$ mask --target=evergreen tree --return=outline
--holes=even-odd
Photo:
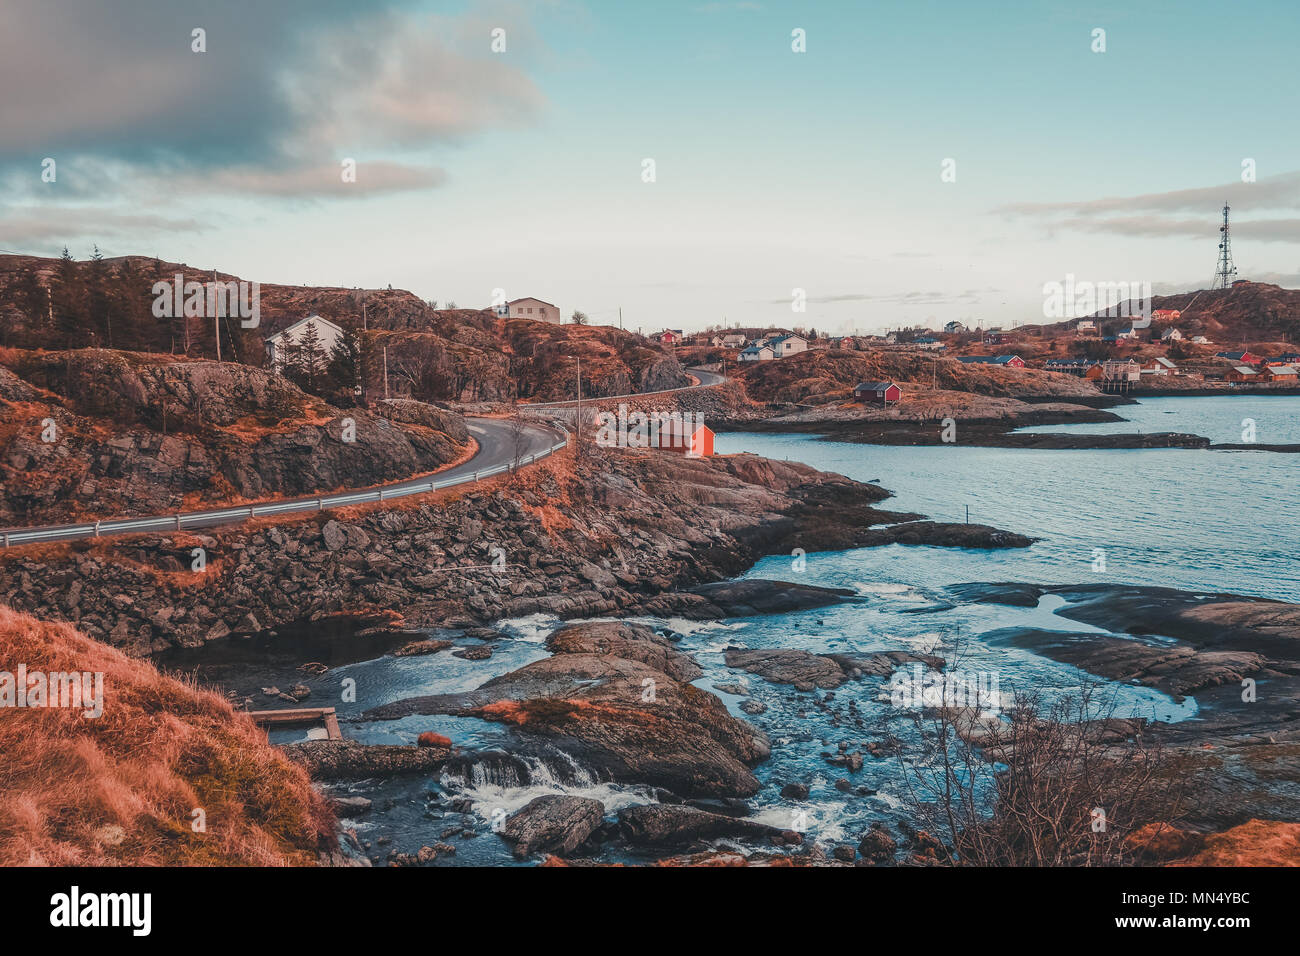
[[[362,340],[353,328],[345,328],[343,333],[330,351],[326,373],[333,386],[340,392],[349,396],[355,396],[355,391],[362,383],[361,377],[362,363]]]
[[[78,266],[66,247],[64,247],[54,277],[52,295],[55,328],[50,342],[45,345],[50,348],[77,348],[86,345],[86,322],[85,293]]]

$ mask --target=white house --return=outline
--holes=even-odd
[[[345,331],[340,326],[317,314],[313,314],[294,323],[264,340],[269,367],[276,372],[283,372],[285,366],[290,361],[295,349],[301,345],[309,325],[314,328],[322,355],[328,356]]]
[[[551,303],[532,297],[526,297],[510,301],[496,309],[497,313],[507,318],[521,318],[545,322],[558,325],[563,323],[559,307]]]
[[[795,334],[779,336],[772,340],[769,344],[775,358],[782,358],[808,350],[808,341],[803,337]]]
[[[960,334],[966,331],[964,324],[959,321],[950,321],[944,325],[944,332],[947,334]]]
[[[1191,338],[1192,344],[1212,344],[1208,338],[1203,335],[1196,335]]]
[[[738,333],[731,333],[724,336],[721,343],[724,347],[731,348],[741,348],[745,347],[747,343],[747,339],[745,335]]]
[[[1183,341],[1183,335],[1179,329],[1172,327],[1167,329],[1161,334],[1161,342]]]
[[[760,361],[772,360],[775,356],[772,347],[765,345],[760,346],[752,346],[741,351],[738,359],[743,362]]]

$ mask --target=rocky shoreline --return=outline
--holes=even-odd
[[[143,535],[10,550],[0,556],[0,580],[13,608],[74,623],[91,635],[137,656],[339,621],[364,627],[463,627],[541,612],[568,618],[639,613],[716,618],[724,613],[691,587],[737,575],[763,555],[901,543],[984,548],[1027,547],[1029,538],[981,525],[943,524],[875,508],[888,491],[804,466],[744,455],[698,460],[662,453],[592,452],[578,460],[572,451],[483,488],[319,514],[272,524],[258,522],[196,534]],[[203,570],[192,570],[195,547],[206,555]]]

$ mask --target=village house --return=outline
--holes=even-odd
[[[964,333],[966,330],[964,324],[959,321],[951,321],[945,324],[943,331],[947,334],[951,335]]]
[[[563,323],[559,307],[551,303],[532,297],[525,297],[510,301],[496,310],[499,314],[506,318],[521,318],[545,322],[558,325]]]
[[[755,345],[742,350],[739,355],[739,361],[743,362],[762,361],[772,360],[775,356],[773,350],[769,346],[765,345],[760,346]]]
[[[683,330],[667,329],[650,337],[651,339],[664,345],[675,346],[682,344],[684,337]]]
[[[1088,368],[1095,363],[1083,358],[1058,358],[1046,360],[1044,364],[1045,370],[1079,376],[1083,376]]]
[[[1233,382],[1249,382],[1258,380],[1259,372],[1250,366],[1238,365],[1229,370],[1224,377],[1226,381]]]
[[[1261,378],[1265,381],[1280,381],[1286,383],[1295,384],[1298,379],[1298,371],[1296,367],[1289,365],[1269,365],[1262,371]]]
[[[1152,359],[1147,363],[1141,366],[1140,373],[1144,375],[1178,375],[1178,368],[1176,363],[1166,357],[1161,356]]]
[[[794,334],[778,336],[768,343],[771,348],[775,358],[783,358],[806,351],[808,347],[808,342],[804,337]]]
[[[292,324],[281,331],[265,338],[264,342],[269,368],[278,373],[283,373],[285,367],[293,361],[297,350],[301,348],[309,326],[314,329],[322,361],[328,356],[344,333],[340,326],[315,313]]]
[[[1076,335],[1080,337],[1095,337],[1100,335],[1100,330],[1095,321],[1086,319],[1078,322],[1076,326]]]
[[[1160,339],[1163,342],[1183,341],[1183,335],[1179,329],[1172,327],[1167,329],[1161,334]]]
[[[1097,366],[1090,367],[1085,373],[1084,377],[1090,380],[1100,380],[1106,382],[1135,382],[1140,381],[1141,370],[1139,364],[1132,360],[1113,360],[1104,362]]]
[[[858,384],[854,390],[854,399],[865,404],[879,404],[883,407],[897,403],[901,398],[901,389],[895,383],[884,381],[866,381]]]
[[[982,344],[989,345],[1001,345],[1013,341],[1014,337],[1013,333],[1008,333],[997,330],[991,330],[984,335],[982,340]]]
[[[1025,368],[1025,362],[1017,355],[1010,354],[995,356],[959,356],[959,361],[965,364],[987,364],[1013,368]]]
[[[1159,309],[1152,312],[1152,318],[1155,322],[1162,323],[1174,321],[1180,319],[1182,314],[1180,310]]]
[[[1206,336],[1202,335],[1196,335],[1191,338],[1191,342],[1194,344],[1212,344]]]
[[[1226,359],[1235,362],[1245,364],[1256,364],[1260,361],[1260,357],[1252,354],[1248,351],[1226,351],[1216,353],[1216,357]]]
[[[657,447],[661,450],[671,451],[693,457],[711,457],[714,453],[714,432],[706,426],[690,420],[670,419],[660,425],[657,431]]]
[[[723,336],[721,345],[728,348],[744,348],[747,343],[747,339],[745,335],[738,333],[730,333]]]
[[[922,336],[914,341],[913,345],[923,350],[938,351],[945,349],[945,345],[939,340],[930,336]]]

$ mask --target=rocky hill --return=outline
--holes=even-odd
[[[223,357],[257,368],[265,364],[264,338],[314,313],[358,334],[361,341],[361,374],[368,395],[384,396],[386,357],[388,392],[433,401],[500,401],[518,398],[541,400],[573,397],[578,356],[582,358],[585,395],[608,395],[688,384],[672,352],[636,334],[607,327],[555,326],[523,320],[504,320],[486,309],[439,309],[406,290],[260,284],[260,325],[245,331],[235,321],[222,326]],[[153,284],[181,275],[184,282],[239,281],[242,277],[136,255],[83,262],[26,256],[0,255],[0,345],[30,349],[73,348],[89,345],[210,359],[217,356],[213,321],[206,319],[159,319],[153,316]]]
[[[22,525],[118,515],[166,513],[180,508],[371,485],[436,470],[466,453],[468,434],[463,417],[425,405],[419,418],[378,403],[373,409],[337,409],[268,371],[232,363],[178,360],[170,356],[94,349],[53,352],[0,349],[0,525]],[[344,436],[344,418],[354,422],[355,436]]]
[[[820,405],[851,400],[854,385],[866,380],[888,380],[926,390],[935,389],[992,397],[1019,398],[1092,398],[1098,394],[1091,383],[1070,376],[1030,369],[1009,369],[993,366],[964,364],[954,359],[901,350],[879,350],[868,352],[829,349],[808,351],[784,359],[743,364],[735,368],[735,377],[742,382],[750,399],[759,402],[816,404]]]

